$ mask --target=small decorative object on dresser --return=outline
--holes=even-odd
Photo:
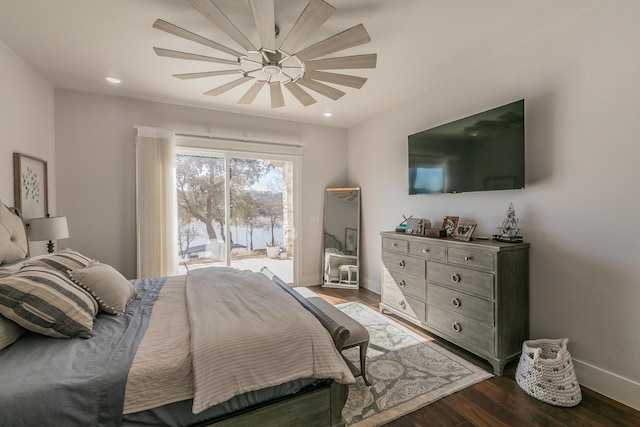
[[[470,241],[473,233],[477,225],[474,223],[460,222],[456,227],[452,236],[454,238],[460,240],[466,241]]]
[[[518,220],[515,216],[515,210],[511,202],[507,210],[507,215],[504,219],[500,227],[498,227],[501,233],[493,235],[493,240],[504,242],[513,243],[520,243],[524,240],[521,234],[520,235],[520,230],[517,224]]]
[[[425,231],[424,235],[427,237],[434,238],[446,238],[447,236],[447,231],[444,229],[427,228]]]
[[[424,230],[431,227],[431,222],[423,218],[408,218],[407,221],[406,234],[419,235],[424,235]]]
[[[443,229],[447,231],[447,236],[452,236],[454,232],[454,231],[457,227],[459,221],[459,217],[457,216],[446,216],[443,220],[441,227],[441,229]]]

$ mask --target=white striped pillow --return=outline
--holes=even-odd
[[[16,274],[0,279],[0,314],[31,331],[57,338],[70,338],[75,337],[90,338],[94,319],[98,311],[98,305],[95,299],[85,290],[73,282],[61,272],[46,267],[28,266],[23,268]]]
[[[68,276],[68,271],[80,268],[85,268],[94,261],[73,249],[65,248],[53,254],[47,255],[34,260],[25,261],[25,266],[39,266],[56,269],[64,273]]]

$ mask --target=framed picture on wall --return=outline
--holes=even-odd
[[[17,208],[21,210],[23,218],[27,219],[41,217],[45,217],[48,212],[48,201],[47,162],[38,158],[19,153],[13,153],[14,173],[14,203]]]
[[[357,247],[357,230],[353,228],[346,228],[345,231],[345,250],[349,252],[355,252]]]

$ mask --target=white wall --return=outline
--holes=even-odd
[[[143,101],[120,97],[99,95],[63,90],[55,90],[56,123],[56,152],[58,160],[58,206],[61,213],[67,215],[71,235],[67,245],[115,267],[127,277],[135,277],[136,268],[135,213],[135,166],[134,125],[152,126],[186,132],[214,133],[232,137],[242,137],[289,142],[300,142],[304,145],[302,167],[302,225],[297,234],[302,250],[302,260],[299,285],[319,284],[321,280],[322,223],[325,187],[346,185],[346,131],[342,129],[307,125],[291,122]]]
[[[0,40],[0,128],[2,132],[0,139],[0,200],[8,206],[14,206],[13,167],[13,153],[17,152],[39,158],[47,161],[48,170],[49,210],[50,214],[56,214],[56,166],[54,146],[54,88]],[[32,254],[46,253],[46,242],[31,242],[30,246]]]
[[[417,97],[349,130],[349,181],[363,188],[363,275],[368,288],[380,292],[380,230],[392,230],[403,214],[429,218],[436,225],[447,214],[478,223],[477,234],[492,235],[504,216],[509,203],[513,201],[526,241],[531,242],[530,267],[530,333],[532,338],[567,337],[581,383],[640,409],[640,342],[637,329],[640,319],[640,233],[634,226],[640,215],[640,137],[640,57],[638,53],[640,1],[607,2],[559,27],[482,63],[470,63],[467,70]],[[526,190],[452,195],[407,195],[407,135],[431,127],[522,98],[526,99],[526,153],[527,183]]]

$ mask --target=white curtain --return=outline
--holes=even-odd
[[[137,278],[162,277],[176,274],[178,258],[176,225],[177,212],[175,182],[175,135],[172,131],[150,127],[136,126],[136,173],[137,185],[136,190],[137,206],[136,210],[137,238]]]

